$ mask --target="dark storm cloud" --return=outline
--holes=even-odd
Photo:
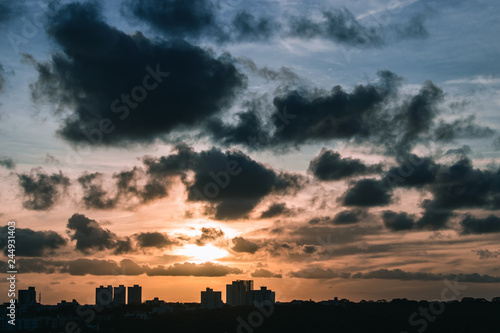
[[[179,0],[128,0],[123,3],[122,9],[125,15],[129,17],[134,17],[147,22],[156,29],[171,37],[199,37],[203,35],[220,34],[221,32],[217,20],[216,5],[210,1],[200,0],[193,0],[189,1]]]
[[[418,94],[414,96],[403,105],[403,112],[395,116],[393,125],[404,129],[395,147],[396,150],[401,154],[409,152],[421,135],[429,133],[433,124],[433,120],[439,112],[438,105],[444,98],[443,91],[428,80],[420,90]]]
[[[229,274],[240,274],[244,272],[240,269],[208,262],[200,264],[190,263],[176,263],[171,266],[167,268],[160,266],[150,269],[147,273],[147,275],[152,276],[209,276],[214,277],[221,276],[225,276]]]
[[[134,200],[141,204],[144,204],[167,196],[167,180],[147,176],[142,168],[135,167],[131,170],[122,171],[114,174],[113,177],[115,179],[117,190],[117,194],[118,198],[122,198],[127,201]],[[139,184],[141,180],[145,180],[145,184],[141,186]]]
[[[317,217],[313,218],[308,221],[309,224],[314,225],[321,224],[332,223],[332,218],[328,216],[323,216],[325,217]]]
[[[397,23],[389,25],[385,25],[379,24],[368,26],[357,20],[353,14],[346,8],[326,10],[322,12],[323,20],[319,21],[315,21],[308,17],[304,16],[292,17],[289,23],[289,35],[303,39],[320,38],[328,39],[341,44],[356,47],[379,47],[383,46],[392,40],[415,39],[427,38],[429,34],[425,26],[425,16],[421,14],[411,17],[407,23],[403,24]]]
[[[500,232],[500,218],[494,215],[490,215],[485,218],[476,218],[468,215],[460,222],[461,228],[462,226],[461,234],[465,235],[472,234],[479,234],[496,233]]]
[[[67,240],[57,233],[53,231],[37,231],[27,228],[16,228],[15,233],[15,241],[16,249],[15,254],[18,256],[36,257],[51,254],[56,250],[66,245],[67,244]],[[8,230],[8,226],[5,226],[0,229],[0,250],[4,250],[5,255],[7,255],[8,244],[7,240]]]
[[[445,142],[449,142],[453,141],[458,138],[467,138],[471,139],[492,137],[496,131],[487,126],[482,126],[477,124],[475,120],[475,116],[473,115],[466,118],[456,120],[451,123],[446,123],[443,121],[440,122],[434,133],[436,140]]]
[[[224,236],[224,232],[220,229],[218,229],[211,227],[204,227],[200,230],[202,231],[202,235],[196,239],[195,243],[199,246],[202,246],[209,242],[214,241]]]
[[[110,249],[114,248],[116,244],[115,240],[117,238],[115,234],[107,229],[102,228],[96,220],[92,220],[81,214],[75,214],[68,219],[67,227],[69,231],[71,239],[76,241],[76,249],[82,252],[86,253],[90,250],[97,250],[101,251],[105,249]]]
[[[307,268],[290,273],[290,276],[295,278],[314,279],[325,279],[342,278],[347,279],[350,277],[350,273],[344,272],[336,272],[329,269],[324,269],[317,267],[313,268]]]
[[[476,253],[480,260],[481,259],[485,259],[496,258],[500,255],[500,251],[491,251],[487,249],[479,249],[477,250],[472,250],[472,252],[476,252]]]
[[[20,15],[26,8],[24,2],[25,1],[17,1],[1,0],[0,3],[0,25],[9,21],[12,20]]]
[[[253,277],[258,278],[282,278],[282,274],[277,274],[265,269],[258,269],[251,273],[252,278]]]
[[[162,248],[167,248],[171,246],[177,242],[170,240],[166,234],[158,232],[145,232],[139,233],[134,235],[134,237],[137,241],[137,246],[141,248],[148,248],[153,247],[161,249]]]
[[[342,227],[331,225],[320,224],[318,225],[307,225],[296,228],[288,228],[283,230],[286,239],[292,241],[299,246],[315,244],[328,248],[331,246],[336,246],[362,240],[363,237],[367,235],[374,235],[380,233],[381,227],[373,225],[362,226],[358,224],[341,226]]]
[[[64,266],[60,269],[60,273],[67,273],[74,276],[95,275],[99,276],[106,275],[116,275],[121,273],[120,265],[116,262],[111,260],[107,260],[91,259],[80,258],[75,260],[65,262]],[[135,274],[122,274],[125,275],[137,275]]]
[[[82,200],[85,207],[89,209],[96,209],[107,210],[116,208],[119,206],[125,208],[133,208],[137,205],[146,204],[150,202],[167,196],[167,183],[166,179],[157,178],[146,175],[143,169],[135,167],[131,170],[126,170],[113,174],[113,186],[105,184],[104,175],[98,172],[94,173],[86,173],[79,177],[78,181],[82,187],[84,193]],[[144,186],[139,184],[145,182]]]
[[[8,157],[0,157],[0,166],[5,167],[5,168],[10,170],[15,169],[16,165],[13,159]],[[1,78],[0,81],[1,83]],[[0,89],[1,91],[1,86]]]
[[[449,220],[454,214],[452,210],[445,208],[440,207],[436,205],[433,201],[429,200],[424,200],[422,204],[424,211],[420,219],[416,222],[416,226],[418,229],[437,230],[446,228]]]
[[[103,180],[103,174],[98,172],[93,173],[86,173],[81,176],[77,179],[82,187],[84,194],[82,200],[84,204],[87,209],[111,209],[115,207],[117,201],[116,197],[111,196],[105,188]]]
[[[359,272],[354,274],[347,272],[336,272],[330,269],[325,269],[317,267],[303,269],[289,274],[291,277],[309,279],[332,279],[336,278],[349,279],[384,279],[391,280],[414,281],[432,281],[455,280],[458,282],[481,283],[500,283],[500,277],[477,274],[479,273],[461,274],[448,273],[446,274],[438,273],[416,272],[409,272],[398,269],[389,270],[387,269],[380,269],[363,273]]]
[[[246,77],[235,68],[231,55],[225,54],[215,59],[213,53],[181,40],[153,41],[139,33],[128,35],[106,24],[96,2],[70,4],[62,6],[48,19],[47,32],[60,47],[62,51],[53,55],[50,62],[36,64],[39,76],[38,81],[31,85],[34,98],[47,99],[61,109],[70,109],[70,114],[65,118],[59,133],[64,139],[77,144],[82,143],[117,145],[128,143],[149,143],[159,138],[164,138],[174,129],[194,127],[203,120],[230,106],[234,97],[246,84]]]
[[[496,277],[487,275],[483,275],[476,273],[464,274],[460,273],[460,274],[449,273],[445,274],[439,273],[413,272],[408,272],[397,269],[392,270],[384,269],[380,269],[375,271],[371,271],[366,273],[357,273],[352,275],[352,278],[371,279],[382,279],[410,281],[418,280],[419,281],[432,281],[455,280],[458,282],[483,283],[500,283],[500,277]]]
[[[70,180],[61,172],[48,175],[40,168],[38,169],[32,169],[31,174],[18,174],[18,183],[24,195],[23,207],[31,210],[49,210],[58,202],[61,196],[67,189],[70,184]]]
[[[266,210],[261,213],[260,218],[262,219],[271,218],[283,215],[287,216],[292,214],[292,211],[287,207],[285,203],[272,203]]]
[[[235,114],[231,122],[216,116],[209,119],[204,126],[212,140],[227,146],[241,145],[252,150],[270,149],[280,151],[297,148],[304,144],[316,144],[336,140],[343,140],[355,145],[369,145],[376,151],[395,156],[408,156],[417,143],[427,144],[436,140],[435,133],[437,128],[449,127],[454,128],[454,138],[467,138],[481,136],[477,133],[488,132],[484,126],[462,123],[458,124],[443,122],[436,124],[436,120],[441,113],[441,105],[444,99],[444,94],[441,88],[428,81],[423,84],[419,91],[409,94],[401,91],[402,78],[389,71],[378,71],[378,81],[356,85],[350,93],[340,86],[335,86],[329,91],[311,88],[302,83],[298,87],[278,89],[275,93],[272,103],[262,96],[251,99],[242,105],[244,110]],[[330,159],[336,162],[334,152],[322,156],[325,163]],[[360,164],[350,161],[355,170],[364,169]],[[337,163],[348,162],[339,157]],[[333,177],[341,177],[335,173]]]
[[[231,29],[233,33],[232,39],[239,42],[265,41],[271,39],[275,33],[277,33],[280,29],[280,24],[271,17],[261,17],[257,18],[247,11],[241,11],[236,14],[232,22]]]
[[[129,237],[125,237],[122,239],[117,239],[115,243],[115,248],[113,253],[119,255],[119,254],[123,254],[133,252],[133,248],[131,240]]]
[[[242,237],[236,237],[231,240],[234,245],[232,248],[233,251],[238,252],[244,252],[253,254],[257,251],[259,250],[260,246],[253,242],[246,239]]]
[[[434,207],[432,201],[427,200],[422,203],[424,210],[422,214],[418,220],[415,215],[404,212],[397,213],[392,211],[383,211],[382,218],[384,224],[387,228],[393,231],[425,230],[440,230],[448,227],[448,222],[453,213],[451,210],[438,208]]]
[[[363,26],[348,9],[327,10],[322,12],[324,20],[320,22],[316,22],[305,16],[292,18],[289,29],[291,37],[297,37],[305,39],[316,38],[321,38],[330,39],[336,42],[353,46],[381,46],[384,42],[384,38],[377,29]]]
[[[453,209],[479,207],[492,209],[500,206],[500,170],[495,172],[487,170],[474,169],[471,160],[464,158],[449,166],[441,166],[436,181],[431,185],[430,190],[434,197],[432,203],[436,208]]]
[[[138,276],[136,275],[146,274],[150,276],[224,276],[230,274],[242,274],[241,270],[237,268],[216,264],[209,262],[200,264],[188,263],[177,263],[168,267],[160,266],[151,267],[147,265],[141,265],[129,259],[124,259],[119,262],[111,260],[89,259],[82,258],[74,260],[58,260],[32,259],[26,258],[19,262],[19,271],[26,273],[43,273],[47,274],[60,273],[64,273],[75,276],[94,275],[101,276],[110,275]]]
[[[239,64],[241,64],[252,73],[257,75],[267,80],[276,81],[280,81],[286,84],[297,83],[303,81],[293,70],[287,67],[282,67],[278,70],[274,70],[266,66],[262,67],[258,67],[253,60],[245,57],[238,57],[237,60]],[[252,102],[258,102],[256,100]]]
[[[391,99],[392,95],[396,93],[401,79],[394,74],[386,71],[379,73],[380,81],[374,84],[357,85],[351,93],[345,91],[341,86],[334,86],[330,92],[316,92],[304,90],[294,90],[276,97],[273,102],[275,109],[287,114],[293,115],[294,119],[287,119],[285,123],[277,117],[271,119],[275,128],[281,130],[274,132],[274,139],[281,144],[287,143],[295,145],[310,142],[315,142],[332,139],[347,139],[355,137],[368,137],[374,129],[374,125],[380,123],[374,121],[378,118],[377,112],[384,103]]]
[[[391,211],[384,211],[382,217],[384,225],[389,229],[393,231],[399,231],[410,230],[414,228],[415,222],[416,217],[405,212],[398,213]]]
[[[150,157],[144,159],[148,174],[158,176],[165,176],[175,174],[182,174],[187,171],[194,171],[194,179],[190,181],[185,180],[188,192],[188,201],[203,201],[215,205],[215,219],[232,219],[245,217],[267,194],[283,194],[294,193],[302,187],[304,182],[303,178],[299,175],[283,172],[277,172],[270,168],[253,160],[239,150],[231,150],[224,152],[215,148],[197,153],[184,145],[179,145],[177,149],[177,153],[155,159]]]
[[[332,220],[332,223],[340,225],[345,224],[352,224],[360,222],[360,221],[368,216],[368,214],[365,210],[359,209],[354,209],[352,210],[345,210],[340,212],[336,214]]]
[[[386,186],[385,182],[374,179],[363,179],[351,183],[351,185],[341,197],[340,200],[344,206],[356,206],[365,207],[382,206],[390,204],[392,201],[392,191]]]
[[[376,173],[380,173],[382,170],[382,165],[366,165],[361,161],[357,159],[347,158],[342,158],[340,154],[334,151],[323,148],[318,156],[311,160],[308,171],[312,173],[318,180],[339,180],[345,178],[350,178],[354,176]]]
[[[64,261],[51,260],[47,260],[38,258],[25,258],[19,261],[18,266],[18,271],[25,273],[36,273],[53,274],[58,272],[64,264]]]
[[[440,167],[432,158],[426,157],[419,157],[413,154],[410,154],[403,158],[399,165],[388,170],[384,177],[384,180],[388,186],[410,187],[419,188],[428,184],[432,184],[435,180]]]
[[[227,17],[223,17],[217,6],[208,1],[198,0],[191,1],[173,0],[127,0],[124,4],[122,12],[130,19],[138,19],[147,23],[168,37],[199,38],[209,39],[218,42],[254,42],[274,40],[276,38],[296,37],[302,39],[320,38],[330,40],[339,44],[358,47],[380,47],[390,42],[406,39],[419,39],[428,37],[429,33],[424,25],[426,16],[422,14],[414,15],[405,24],[397,23],[384,25],[377,22],[371,26],[364,25],[346,8],[322,10],[322,20],[311,19],[311,15],[278,18],[273,13],[257,17],[245,10],[238,11]]]

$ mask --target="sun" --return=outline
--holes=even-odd
[[[191,258],[195,261],[205,262],[215,260],[223,257],[229,254],[227,251],[216,247],[212,245],[198,246],[193,244],[189,244],[184,246],[183,248],[179,249],[178,254],[186,256]]]

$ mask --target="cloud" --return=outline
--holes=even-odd
[[[0,166],[5,167],[5,168],[10,170],[15,169],[16,165],[13,159],[8,157],[1,157],[0,160]],[[1,89],[1,77],[0,79],[0,91]]]
[[[460,223],[462,229],[461,232],[462,235],[475,234],[479,234],[496,233],[500,232],[500,218],[494,215],[490,215],[485,218],[477,218],[470,216],[472,215],[467,214]]]
[[[141,232],[143,233],[138,233],[133,236],[137,241],[138,247],[143,248],[149,248],[154,247],[159,249],[171,247],[176,242],[169,239],[169,238],[166,234],[158,232]]]
[[[416,280],[421,281],[432,281],[455,280],[458,282],[485,283],[500,283],[500,277],[496,277],[488,275],[483,275],[476,273],[465,274],[461,273],[457,274],[451,273],[444,274],[440,273],[416,272],[408,272],[397,269],[392,270],[384,269],[380,269],[375,271],[371,271],[366,273],[357,273],[352,275],[352,278],[371,279],[387,279],[391,280],[393,279],[407,281],[412,281]]]
[[[16,228],[15,233],[15,252],[16,256],[20,256],[35,257],[53,254],[55,250],[59,249],[67,244],[67,240],[54,231],[37,231],[27,228]],[[5,226],[0,229],[0,251],[2,248],[6,257],[8,253],[8,243],[7,239],[8,231],[8,226]]]
[[[225,276],[229,274],[240,274],[244,272],[240,269],[217,264],[209,262],[203,263],[201,264],[189,263],[176,263],[167,268],[162,266],[158,266],[148,271],[147,274],[150,276],[209,276],[213,277],[220,276]]]
[[[456,120],[451,123],[446,123],[443,121],[440,122],[438,126],[435,130],[435,136],[436,140],[446,142],[451,142],[459,138],[466,138],[470,139],[485,138],[492,137],[496,131],[487,126],[483,126],[476,124],[474,115],[471,115],[465,118]]]
[[[288,87],[288,82],[294,82],[292,78],[284,78],[286,87],[275,91],[273,96],[261,96],[247,100],[242,106],[244,111],[234,114],[234,121],[229,122],[217,115],[210,118],[205,124],[208,136],[216,142],[228,146],[241,145],[251,150],[263,150],[268,149],[283,151],[306,144],[315,144],[338,140],[343,140],[354,145],[369,145],[373,150],[394,156],[408,156],[417,144],[427,144],[436,141],[435,130],[444,126],[461,127],[455,124],[442,121],[436,125],[436,120],[442,113],[441,106],[445,96],[441,88],[429,81],[425,82],[417,92],[409,94],[401,91],[402,78],[390,71],[378,71],[378,79],[370,83],[356,85],[350,92],[339,86],[335,86],[329,91],[318,88],[312,88],[299,81],[295,88]],[[330,163],[339,168],[339,172],[316,172],[318,177],[338,179],[343,176],[342,170],[349,174],[349,168],[341,168],[347,164],[353,167],[352,175],[378,172],[377,166],[364,166],[360,161],[344,159],[330,151],[321,155],[312,163],[310,171],[314,172],[317,168]],[[471,132],[481,132],[479,124],[473,128],[463,125],[464,130],[456,130],[454,135],[457,139],[470,137]],[[254,72],[260,72],[253,63],[244,65]],[[271,97],[273,102],[267,102]]]
[[[266,196],[270,194],[285,194],[294,193],[303,187],[304,182],[303,177],[297,174],[282,172],[277,172],[266,166],[253,160],[239,150],[229,150],[225,152],[215,148],[197,153],[185,145],[178,145],[176,154],[155,158],[148,157],[144,159],[148,174],[158,177],[179,174],[185,179],[185,172],[189,170],[194,171],[194,179],[189,181],[184,179],[187,188],[189,201],[201,201],[213,204],[215,210],[214,214],[216,219],[223,220],[240,218],[244,217]]]
[[[84,205],[87,209],[110,209],[115,208],[118,198],[110,196],[107,190],[104,189],[103,174],[98,172],[93,173],[86,173],[81,176],[77,179],[82,187],[84,194],[82,198]]]
[[[35,65],[39,75],[38,80],[30,86],[35,99],[47,100],[61,109],[69,110],[69,114],[63,121],[58,133],[66,140],[75,144],[89,144],[121,145],[131,143],[150,143],[158,139],[163,139],[174,130],[195,127],[203,120],[229,107],[233,99],[246,84],[246,77],[237,70],[230,55],[226,53],[216,59],[213,53],[179,39],[158,42],[147,38],[140,33],[128,35],[106,24],[97,2],[63,4],[50,18],[47,25],[47,33],[60,46],[61,52],[55,53],[49,63],[39,63]]]
[[[286,67],[282,67],[278,70],[272,69],[266,66],[262,67],[258,67],[253,60],[246,57],[238,57],[237,59],[238,63],[244,66],[248,70],[252,73],[267,80],[272,81],[279,81],[285,84],[300,83],[304,80],[298,75],[290,68]],[[257,103],[259,100],[249,100],[247,106],[251,103]]]
[[[92,220],[83,215],[76,213],[68,219],[67,228],[69,228],[71,240],[76,240],[76,249],[84,253],[88,253],[91,250],[97,250],[101,251],[105,249],[113,249],[116,245],[116,235],[107,229],[102,228],[96,220]]]
[[[423,14],[415,15],[405,24],[395,23],[388,25],[383,25],[379,23],[370,26],[364,25],[346,8],[330,9],[322,11],[323,20],[319,21],[314,21],[310,18],[306,16],[298,16],[292,17],[289,23],[289,36],[304,39],[319,38],[328,39],[340,44],[347,45],[353,47],[381,47],[385,45],[390,41],[396,41],[406,39],[422,39],[428,37],[429,34],[425,26],[425,17]]]
[[[261,17],[257,19],[252,14],[247,11],[239,11],[232,20],[231,30],[233,34],[232,37],[233,41],[241,42],[252,41],[266,41],[271,39],[280,29],[280,24],[271,17]]]
[[[143,205],[167,196],[168,181],[164,178],[152,177],[146,174],[142,168],[135,167],[130,170],[125,170],[113,174],[113,186],[105,184],[104,175],[98,172],[92,173],[85,173],[77,179],[82,187],[84,193],[82,200],[85,207],[89,209],[96,209],[105,210],[114,209],[118,207],[129,209],[139,205]]]
[[[26,9],[24,4],[23,1],[0,1],[0,25],[2,24],[10,21],[17,17]]]
[[[490,208],[500,207],[500,185],[500,173],[484,170],[474,169],[471,160],[464,158],[449,166],[441,166],[436,180],[432,185],[430,190],[434,197],[432,201],[435,207],[450,209],[478,207],[486,208]]]
[[[393,211],[384,211],[382,215],[383,222],[385,227],[393,231],[401,231],[410,230],[415,227],[415,216],[409,214],[405,212],[397,213]]]
[[[395,23],[388,25],[364,26],[347,8],[333,9],[327,9],[322,11],[323,20],[312,20],[310,16],[297,16],[280,18],[277,13],[269,13],[265,16],[256,17],[247,10],[233,12],[229,15],[223,15],[217,6],[209,2],[196,0],[188,4],[180,0],[129,0],[124,3],[122,12],[132,21],[139,20],[147,23],[156,30],[170,38],[179,37],[183,38],[208,39],[221,43],[230,42],[234,43],[270,41],[279,38],[293,37],[303,39],[320,38],[330,40],[340,44],[358,47],[381,47],[387,43],[404,39],[417,39],[426,38],[429,34],[424,24],[426,17],[422,14],[415,15],[405,24]]]
[[[360,221],[368,216],[367,212],[365,210],[359,209],[355,209],[351,210],[345,210],[340,212],[336,214],[332,220],[332,223],[335,224],[339,225],[346,224],[352,224],[360,222]]]
[[[176,263],[168,267],[160,265],[152,267],[145,265],[141,265],[129,259],[124,259],[118,262],[112,260],[92,259],[81,258],[73,260],[51,260],[26,258],[19,262],[19,271],[26,273],[39,273],[52,274],[57,273],[78,276],[90,275],[103,276],[107,275],[112,276],[135,276],[145,274],[149,276],[222,276],[230,274],[240,274],[244,272],[237,268],[216,264],[209,262],[200,264],[188,263]]]
[[[285,203],[272,203],[266,210],[261,213],[260,218],[262,219],[271,218],[283,215],[288,216],[292,214],[293,212],[287,207]]]
[[[202,246],[209,242],[214,241],[224,236],[224,232],[220,229],[218,229],[210,227],[208,228],[204,227],[200,230],[202,231],[202,235],[198,238],[196,240],[196,245],[201,246]]]
[[[383,180],[387,183],[388,186],[407,187],[421,188],[426,185],[431,184],[436,180],[436,177],[440,167],[432,158],[426,157],[419,157],[413,154],[404,156],[397,167],[390,168],[385,175]]]
[[[5,81],[4,74],[5,76],[5,71],[2,64],[0,62],[0,92],[3,91],[5,85]],[[0,24],[1,22],[1,16],[0,18]],[[1,13],[1,9],[0,7],[0,11]],[[1,3],[0,6],[1,8]]]
[[[257,278],[282,278],[282,274],[276,274],[271,272],[271,271],[264,269],[258,269],[251,273],[251,276]]]
[[[358,159],[342,158],[340,154],[334,151],[322,148],[321,153],[310,162],[308,171],[312,173],[317,179],[325,181],[334,180],[339,180],[356,176],[376,173],[380,173],[382,170],[382,165],[366,165]]]
[[[409,272],[398,269],[389,270],[387,269],[380,269],[363,273],[359,272],[354,274],[347,272],[336,272],[329,269],[325,269],[317,267],[312,267],[289,273],[291,277],[309,279],[332,279],[336,278],[349,279],[384,279],[391,280],[414,281],[432,281],[455,280],[458,282],[481,283],[500,283],[500,277],[498,277],[487,275],[483,275],[476,273],[465,274],[461,273],[457,274],[453,273],[449,273],[445,274],[441,273],[417,272]]]
[[[326,269],[315,267],[311,268],[307,268],[296,271],[290,273],[290,276],[295,278],[314,279],[323,279],[344,278],[350,278],[350,273],[332,271],[331,269]]]
[[[426,230],[440,230],[448,227],[448,220],[453,216],[453,212],[451,210],[436,208],[431,201],[425,200],[422,205],[424,208],[422,215],[417,219],[415,215],[404,212],[397,213],[392,211],[384,211],[382,215],[382,219],[386,228],[387,228],[393,231]]]
[[[173,37],[199,37],[206,34],[221,34],[216,15],[216,5],[212,2],[201,0],[193,0],[189,2],[181,0],[128,0],[123,3],[122,11],[127,17],[131,18],[135,17],[150,24],[154,28],[168,36]]]
[[[351,185],[341,197],[340,200],[344,206],[358,206],[363,207],[382,206],[390,204],[392,201],[392,193],[386,186],[385,182],[374,179],[363,179],[351,183]]]
[[[476,250],[472,250],[472,252],[476,252],[477,256],[478,254],[479,259],[484,259],[497,258],[500,254],[500,250],[496,251],[491,251],[487,249],[480,249]]]
[[[231,240],[234,245],[232,248],[233,251],[238,252],[244,252],[253,254],[257,251],[259,250],[260,246],[253,242],[246,239],[242,237],[236,237]]]
[[[113,254],[118,254],[116,255],[122,254],[129,253],[133,251],[133,248],[131,240],[129,237],[124,237],[124,238],[116,240]]]
[[[326,10],[322,12],[324,20],[320,22],[314,22],[309,18],[304,16],[291,18],[290,27],[290,36],[305,39],[317,38],[319,37],[329,39],[339,43],[346,44],[352,46],[380,46],[384,44],[384,37],[376,29],[363,26],[348,9],[343,8],[334,10]]]
[[[30,174],[18,174],[18,183],[22,190],[24,198],[23,207],[27,209],[42,211],[52,209],[70,184],[70,180],[61,172],[48,175],[40,168],[37,169],[32,169]]]

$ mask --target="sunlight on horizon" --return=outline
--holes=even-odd
[[[211,261],[227,256],[229,253],[225,250],[221,249],[209,244],[210,245],[200,246],[192,244],[188,244],[181,248],[176,252],[179,255],[183,255],[194,259],[187,261],[193,261],[202,262]]]

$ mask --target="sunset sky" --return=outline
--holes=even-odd
[[[277,300],[346,298],[354,301],[385,298],[440,299],[446,279],[466,286],[459,295],[489,298],[500,296],[500,44],[498,39],[500,2],[494,0],[460,1],[395,0],[337,1],[333,0],[277,1],[205,0],[23,1],[0,1],[0,242],[2,270],[6,271],[7,221],[16,220],[17,287],[35,286],[46,305],[75,298],[81,303],[93,304],[96,286],[142,284],[144,300],[158,297],[166,301],[197,302],[206,286],[225,293],[225,284],[237,279],[250,279],[275,291]],[[7,301],[7,292],[1,292],[0,301]]]

